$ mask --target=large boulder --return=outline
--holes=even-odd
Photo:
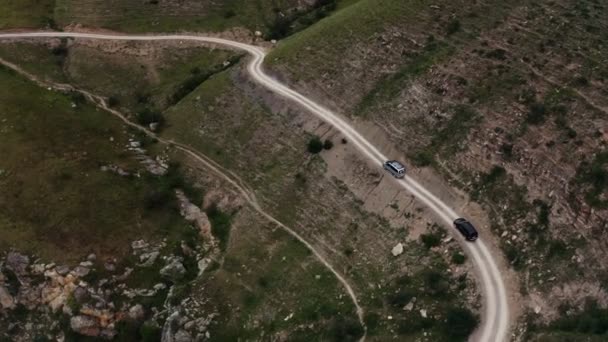
[[[81,315],[71,317],[70,322],[70,326],[73,331],[79,334],[87,336],[95,337],[99,336],[100,332],[101,332],[100,327],[98,320],[92,317]]]
[[[15,308],[15,303],[14,299],[9,292],[4,286],[0,286],[0,307],[3,309],[11,309]]]
[[[160,270],[160,275],[166,278],[173,280],[179,280],[183,278],[186,273],[186,269],[178,258],[172,258],[168,264]]]
[[[143,319],[145,315],[145,314],[143,306],[141,304],[137,304],[135,305],[129,309],[128,316],[131,320],[136,321],[144,320]]]
[[[16,274],[18,275],[22,275],[26,273],[26,270],[30,262],[29,257],[15,252],[9,252],[6,258],[5,266]]]

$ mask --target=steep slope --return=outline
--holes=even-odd
[[[539,336],[547,329],[554,334],[601,334],[605,330],[546,323],[564,315],[593,312],[584,304],[587,296],[601,308],[606,307],[605,268],[600,260],[606,260],[606,160],[607,124],[604,47],[600,42],[605,36],[606,21],[598,12],[604,5],[594,2],[560,1],[540,4],[521,1],[500,2],[484,1],[469,5],[458,2],[361,1],[279,44],[269,57],[268,66],[278,77],[288,80],[304,92],[334,103],[336,108],[366,127],[372,126],[377,142],[394,146],[425,174],[430,166],[483,205],[490,216],[492,233],[501,238],[501,246],[512,267],[521,273],[521,289],[531,313],[531,321]]]

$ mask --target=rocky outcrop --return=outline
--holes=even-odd
[[[161,276],[173,280],[179,280],[183,278],[186,274],[186,270],[184,266],[181,261],[177,258],[171,258],[167,264],[167,265],[163,267],[160,271]]]
[[[177,190],[176,195],[180,203],[180,211],[182,216],[187,220],[195,223],[199,231],[201,236],[205,239],[209,240],[213,239],[211,232],[211,224],[205,212],[195,205],[190,202],[189,200],[181,190]]]
[[[13,297],[4,286],[0,285],[0,308],[5,309],[11,309],[15,308],[15,302]]]
[[[101,330],[100,326],[98,322],[95,318],[89,316],[81,315],[71,317],[70,322],[70,326],[73,331],[79,334],[87,336],[95,337],[100,335]]]
[[[5,265],[6,268],[14,272],[17,276],[24,275],[28,266],[30,262],[29,257],[20,254],[15,252],[9,252],[6,258]]]

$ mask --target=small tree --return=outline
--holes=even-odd
[[[330,150],[333,146],[333,142],[331,140],[327,139],[326,139],[323,145],[323,148],[326,150]]]
[[[316,137],[311,138],[309,142],[308,143],[307,149],[309,153],[315,154],[319,153],[323,150],[324,146],[323,142],[318,137],[314,136]]]
[[[479,320],[471,311],[465,308],[450,308],[447,313],[446,334],[455,340],[465,339],[471,334],[478,324]]]
[[[441,241],[441,237],[438,234],[434,233],[431,233],[427,234],[423,234],[420,236],[421,240],[426,247],[429,248],[435,247],[440,245]]]
[[[464,264],[465,260],[466,262],[466,257],[465,255],[460,253],[461,252],[454,252],[451,259],[453,263],[459,265]]]

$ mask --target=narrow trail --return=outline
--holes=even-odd
[[[349,295],[356,309],[356,313],[360,323],[366,332],[366,326],[364,320],[364,312],[352,287],[348,282],[325,258],[320,252],[299,234],[272,216],[262,208],[251,188],[239,177],[231,171],[227,170],[208,157],[188,146],[170,139],[163,138],[146,128],[129,120],[125,115],[109,106],[104,98],[68,84],[45,82],[14,64],[0,58],[0,64],[5,66],[25,77],[40,86],[46,88],[52,88],[59,91],[66,92],[78,92],[98,107],[112,114],[121,120],[127,125],[144,133],[148,136],[155,139],[159,142],[172,147],[183,152],[226,181],[235,188],[244,197],[246,201],[256,212],[269,221],[278,226],[306,246],[321,263],[337,278]],[[359,342],[365,341],[366,334],[364,334]]]

